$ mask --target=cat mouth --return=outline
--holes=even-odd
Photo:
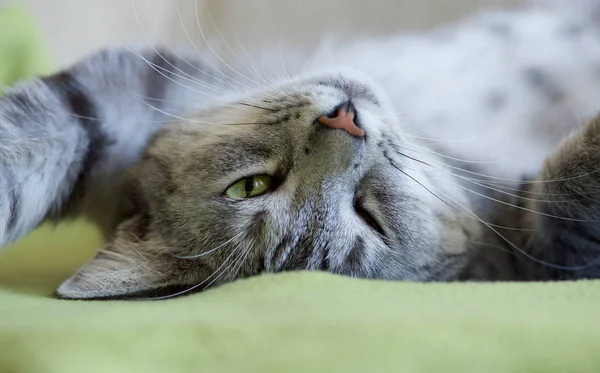
[[[382,226],[372,213],[365,207],[364,201],[360,198],[356,198],[354,202],[354,209],[357,215],[361,218],[364,223],[381,236],[384,237],[386,236],[385,232]]]

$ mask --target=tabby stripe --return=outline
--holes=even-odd
[[[362,237],[358,237],[355,241],[353,247],[348,253],[346,257],[346,264],[349,268],[351,273],[356,275],[360,274],[363,270],[363,264],[365,248],[366,247],[364,239]]]
[[[87,141],[87,150],[84,159],[81,161],[76,179],[72,190],[71,203],[76,203],[85,192],[85,182],[87,179],[87,174],[101,157],[109,141],[101,129],[101,123],[97,108],[92,99],[84,87],[71,72],[63,72],[43,79],[43,82],[54,92],[69,111],[74,114],[76,121],[86,133]]]
[[[146,98],[152,106],[160,108],[162,106],[160,101],[166,97],[167,91],[169,84],[175,84],[168,79],[170,78],[176,80],[178,76],[175,76],[177,70],[176,66],[177,62],[173,56],[169,54],[162,54],[156,50],[150,60],[151,66],[148,66],[148,71],[146,79],[147,84],[145,94]],[[185,72],[178,72],[185,77]]]
[[[287,258],[291,249],[292,245],[292,241],[290,237],[286,235],[281,240],[276,246],[271,257],[271,263],[268,263],[267,267],[274,271],[280,271],[280,268]]]
[[[16,186],[15,181],[7,183],[10,190],[8,195],[9,201],[9,213],[8,218],[6,224],[5,232],[9,234],[14,228],[16,224],[19,211],[19,209],[21,194],[20,190]],[[8,180],[15,178],[8,177],[10,175],[6,175]]]

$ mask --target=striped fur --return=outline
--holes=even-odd
[[[168,52],[116,50],[102,51],[58,74],[16,86],[0,102],[0,245],[16,240],[44,220],[83,210],[103,225],[111,238],[97,256],[57,290],[58,297],[100,299],[175,296],[265,272],[316,270],[363,278],[418,281],[579,279],[600,277],[600,208],[594,195],[600,188],[597,170],[600,159],[600,128],[598,118],[584,125],[580,118],[591,119],[600,108],[600,38],[593,15],[549,8],[482,15],[448,30],[427,35],[331,45],[306,63],[308,73],[290,72],[290,77],[262,82],[263,76],[244,77],[228,68],[222,71],[200,55],[196,63]],[[252,175],[270,175],[273,188],[263,194],[242,200],[227,197],[226,189]],[[363,138],[321,125],[319,119],[351,104],[355,110],[355,125],[367,133]]]
[[[197,63],[194,67],[187,62],[166,52],[145,51],[141,54],[127,50],[108,50],[97,54],[58,74],[19,85],[7,91],[0,112],[1,164],[0,173],[1,193],[0,214],[0,246],[10,243],[32,229],[47,217],[58,218],[87,202],[98,207],[94,200],[100,199],[102,205],[112,209],[117,200],[122,171],[137,160],[152,134],[167,122],[197,105],[210,102],[217,73],[211,68]],[[93,214],[92,218],[99,219],[109,211],[102,211],[100,215]],[[191,79],[196,79],[201,83],[189,84]]]

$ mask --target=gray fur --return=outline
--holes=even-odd
[[[125,50],[106,50],[57,75],[22,84],[9,91],[0,108],[0,244],[6,244],[27,233],[47,217],[60,217],[79,208],[103,222],[111,238],[98,256],[59,288],[56,295],[65,298],[101,299],[172,296],[267,272],[315,270],[363,278],[418,281],[575,279],[600,277],[600,209],[594,196],[600,189],[600,179],[596,172],[600,159],[600,120],[593,120],[559,144],[552,139],[567,137],[566,127],[543,127],[552,135],[531,140],[531,157],[501,164],[502,171],[475,161],[465,168],[459,156],[470,150],[447,141],[434,145],[417,140],[403,116],[405,105],[413,105],[430,130],[432,114],[443,127],[462,122],[449,107],[423,114],[437,103],[417,106],[426,86],[401,85],[375,73],[375,80],[356,70],[338,68],[271,82],[269,87],[228,85],[237,78],[209,63],[192,63],[168,52],[144,51],[141,55]],[[524,135],[539,128],[546,112],[560,109],[574,89],[554,70],[524,61],[509,74],[516,84],[496,81],[482,90],[456,84],[456,92],[480,93],[480,104],[471,101],[473,117],[497,120],[521,104],[512,97],[517,92],[532,104],[522,111]],[[523,28],[513,27],[506,15],[478,19],[473,29],[502,44],[519,43]],[[356,124],[367,132],[360,138],[321,125],[317,119],[350,101],[356,109]],[[274,190],[248,199],[233,200],[224,194],[228,187],[243,177],[266,174],[274,178]],[[552,36],[578,43],[586,24],[551,22]],[[445,51],[466,32],[462,30],[434,47],[429,36],[422,45]],[[525,181],[498,179],[506,169]],[[538,175],[526,180],[533,163]],[[543,164],[544,149],[555,149]],[[451,73],[470,70],[461,65]],[[504,143],[494,138],[488,147]]]

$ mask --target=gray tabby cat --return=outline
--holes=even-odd
[[[97,53],[59,74],[15,86],[0,102],[0,244],[7,244],[26,234],[46,218],[59,219],[81,211],[105,227],[109,241],[93,260],[56,290],[59,297],[73,299],[103,299],[174,296],[266,272],[317,270],[372,279],[424,281],[488,280],[548,280],[600,278],[600,118],[582,124],[600,108],[600,37],[592,13],[535,8],[512,13],[485,14],[455,27],[420,36],[328,45],[309,61],[307,71],[282,80],[267,80],[257,73],[247,78],[202,59],[193,62],[166,50],[109,50]]]

